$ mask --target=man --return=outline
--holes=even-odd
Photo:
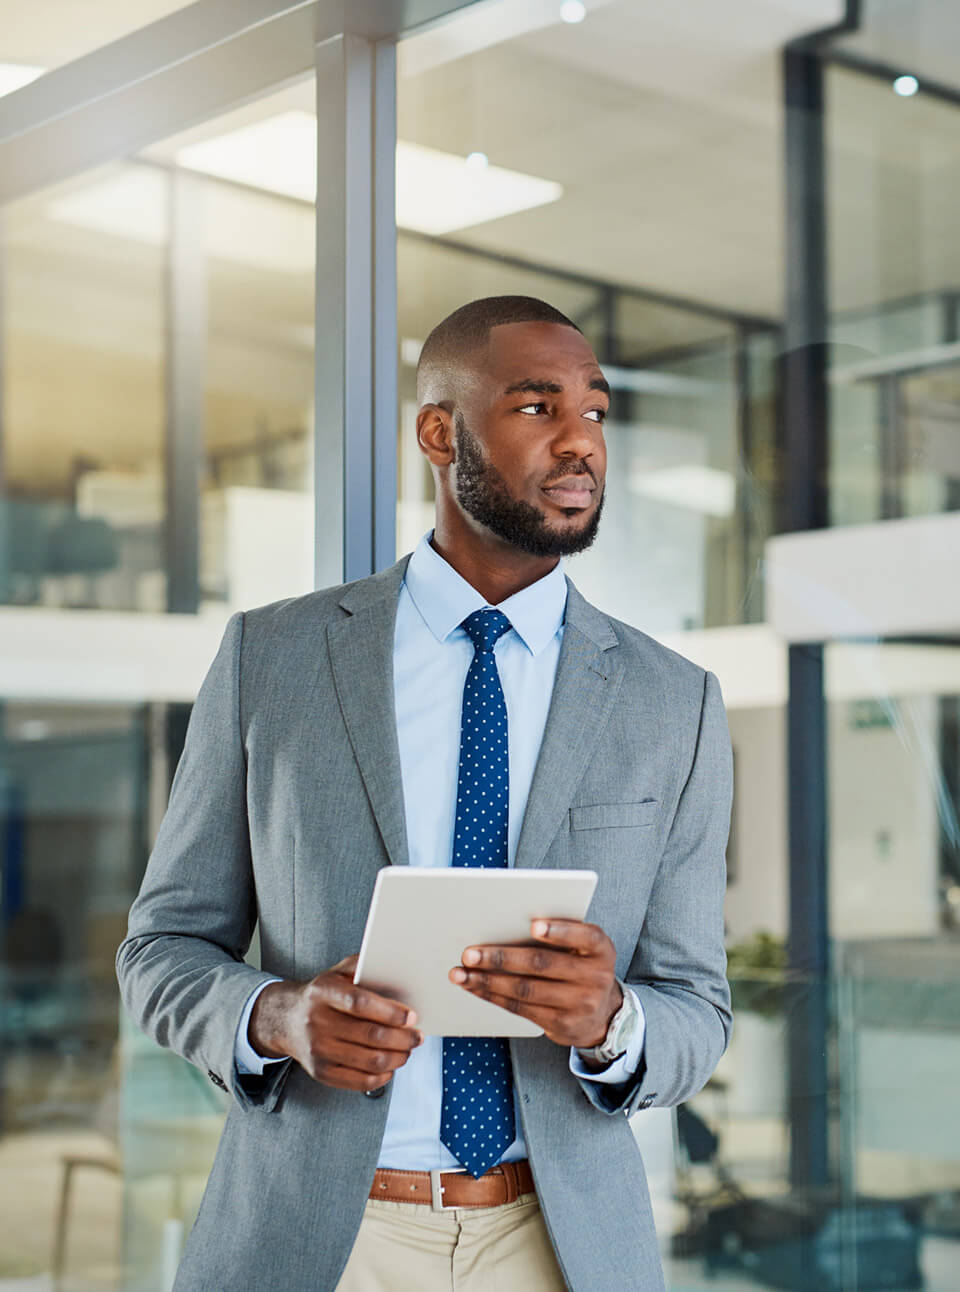
[[[178,1291],[407,1292],[502,1289],[649,1292],[664,1286],[641,1160],[625,1113],[686,1100],[706,1083],[730,1036],[721,918],[731,794],[730,742],[716,678],[583,600],[559,564],[594,541],[603,503],[608,385],[581,331],[548,304],[510,295],[472,302],[453,313],[427,337],[418,367],[418,440],[436,478],[436,526],[412,555],[368,579],[234,615],[197,700],[167,810],[117,963],[124,1001],[142,1028],[204,1070],[234,1097],[203,1202],[180,1268]],[[594,868],[600,877],[588,921],[535,921],[529,947],[466,948],[451,980],[542,1025],[544,1036],[520,1040],[423,1038],[406,1007],[351,982],[377,870],[389,864]],[[262,971],[242,963],[259,919]]]

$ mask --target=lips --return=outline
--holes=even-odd
[[[543,487],[543,491],[557,506],[566,508],[571,507],[583,508],[589,506],[592,500],[595,487],[589,476],[581,475],[566,477],[550,486]]]

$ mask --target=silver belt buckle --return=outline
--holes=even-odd
[[[438,1212],[458,1209],[454,1206],[445,1206],[443,1200],[443,1187],[440,1181],[441,1174],[466,1173],[466,1167],[460,1166],[456,1167],[430,1170],[431,1188],[431,1204],[433,1211]]]

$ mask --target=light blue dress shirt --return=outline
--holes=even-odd
[[[490,604],[433,549],[433,530],[422,539],[410,559],[398,599],[394,651],[395,704],[410,866],[448,867],[452,854],[459,759],[462,694],[475,647],[460,625],[467,615]],[[562,638],[567,586],[561,561],[547,575],[497,605],[513,626],[496,644],[495,654],[508,714],[509,795],[508,866],[512,866],[552,694]],[[442,1037],[427,1037],[392,1078],[393,1088],[379,1162],[380,1167],[411,1170],[448,1169],[459,1164],[439,1138],[442,1092]],[[643,1014],[638,998],[632,993],[641,1020],[625,1055],[598,1072],[587,1069],[574,1048],[569,1055],[572,1074],[603,1083],[621,1082],[638,1069],[644,1041]],[[246,1036],[250,1015],[262,985],[251,995],[238,1028],[235,1059],[240,1073],[261,1073],[269,1062],[254,1052]],[[518,1116],[515,1140],[502,1156],[511,1161],[526,1157]]]

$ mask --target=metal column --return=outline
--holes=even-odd
[[[315,449],[315,571],[317,588],[359,578],[394,560],[395,548],[397,374],[394,179],[395,121],[395,47],[390,43],[378,43],[352,34],[339,34],[317,46],[318,193],[317,202]]]

